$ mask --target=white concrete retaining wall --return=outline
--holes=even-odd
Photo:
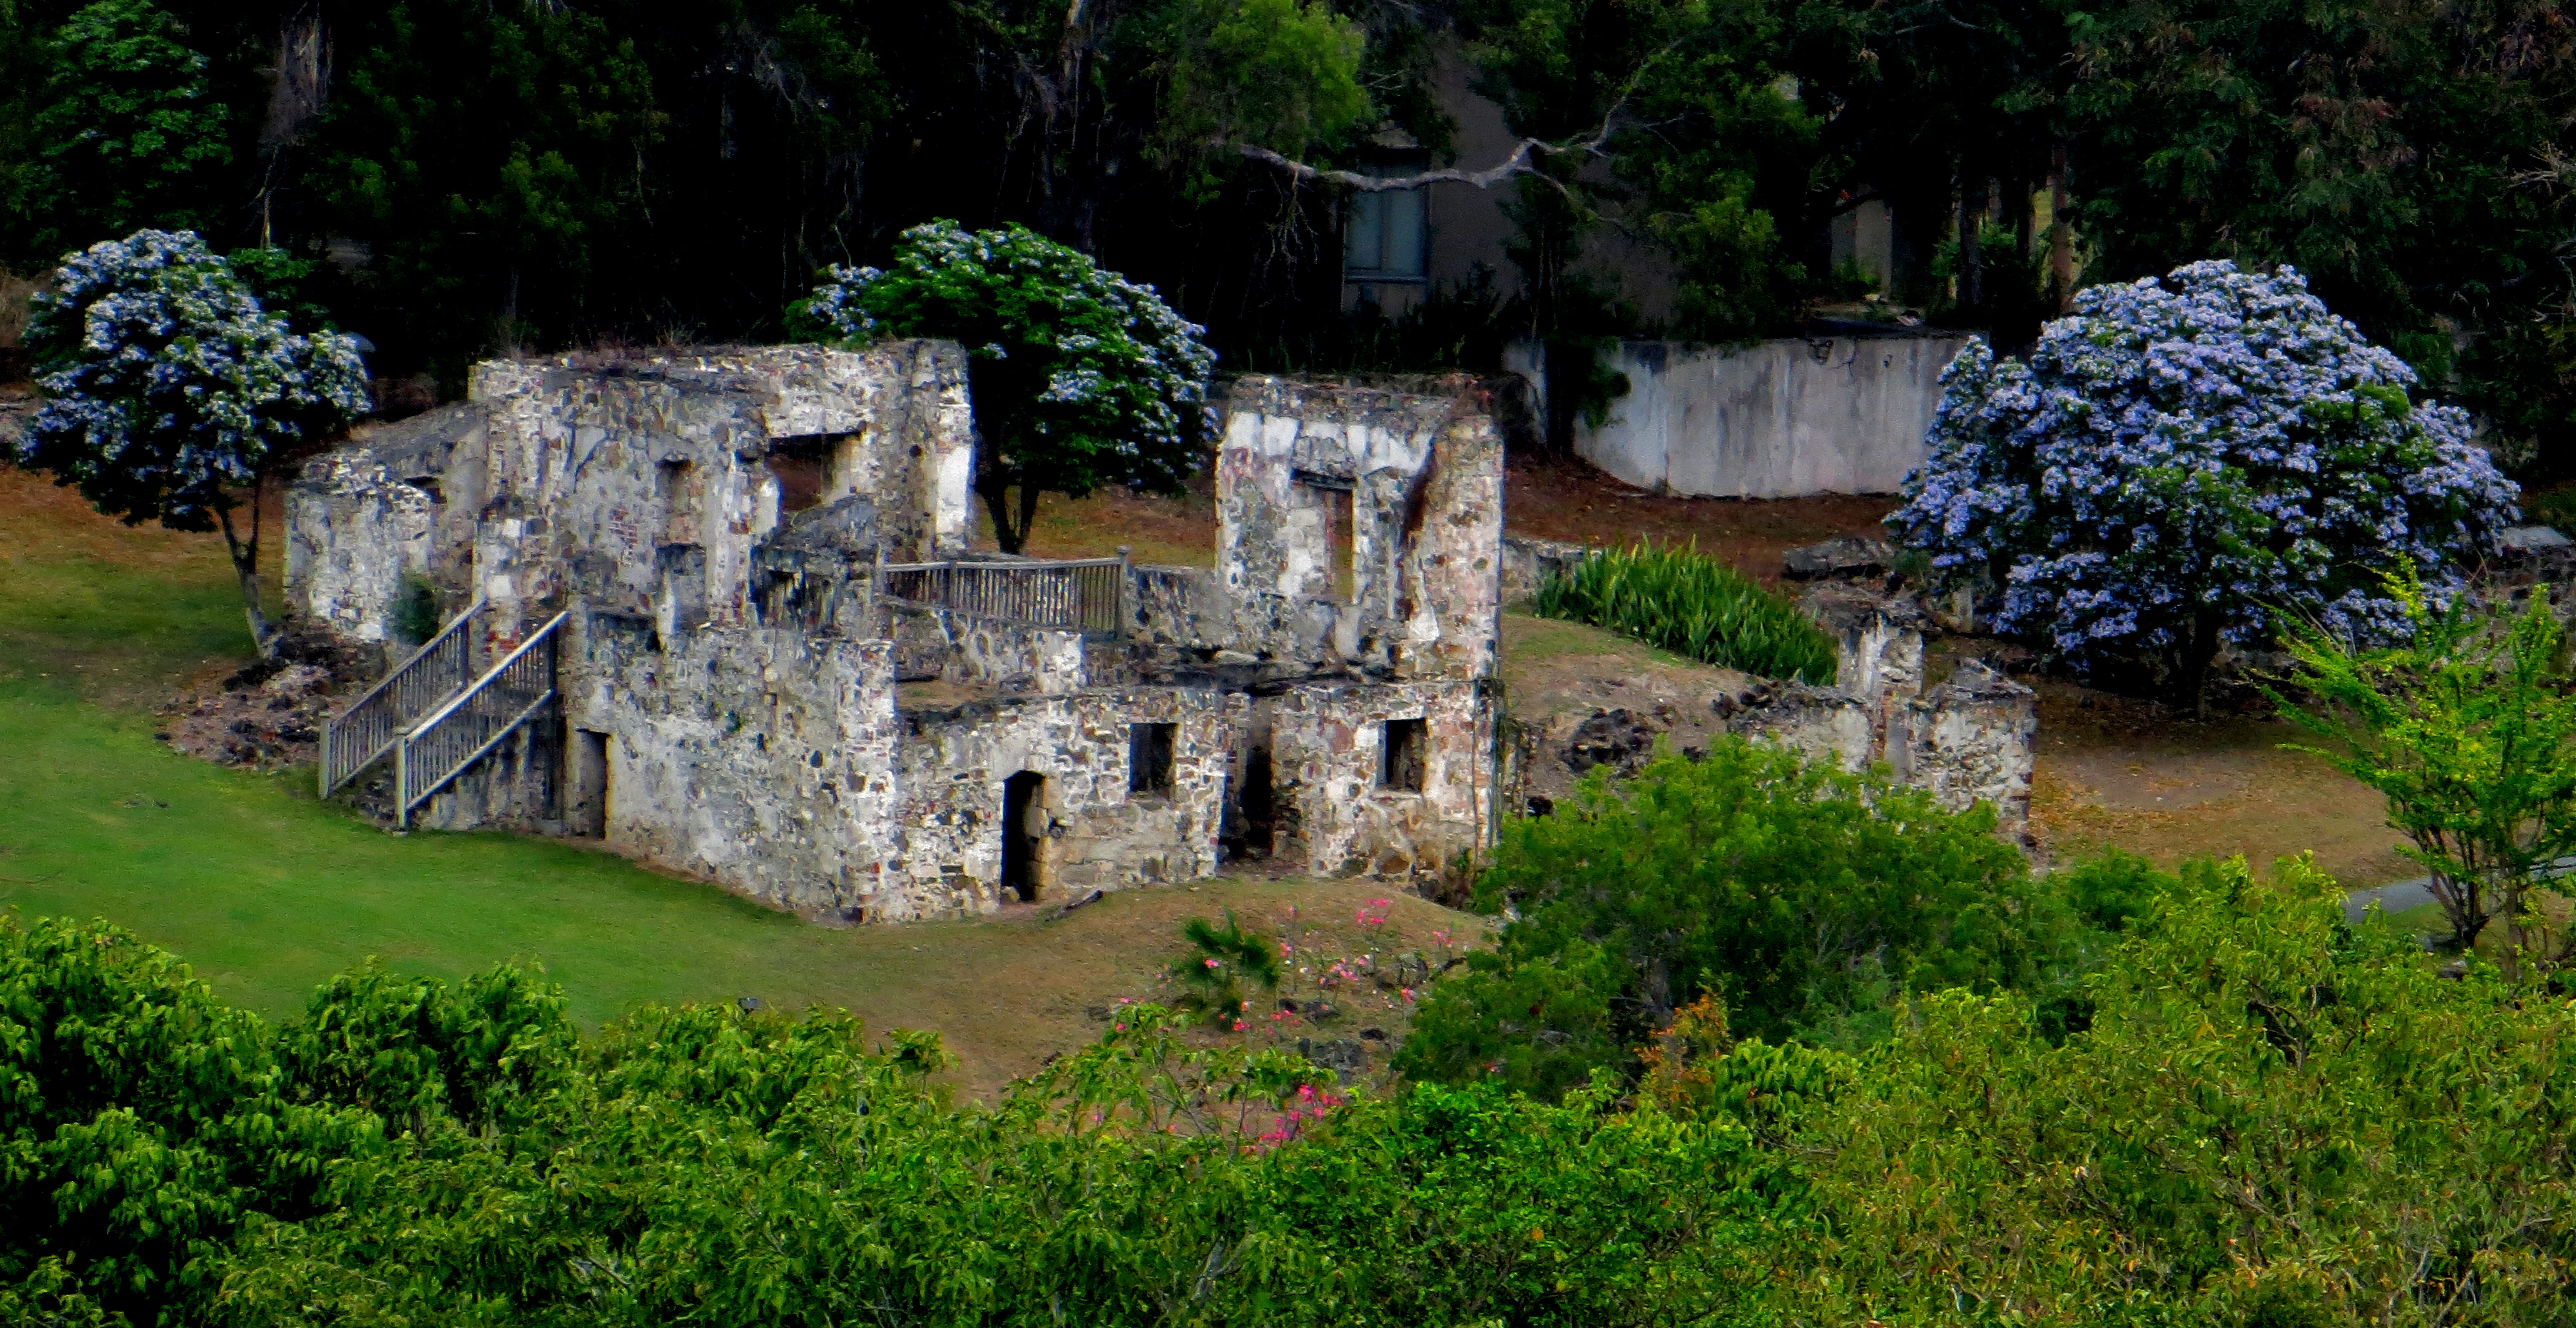
[[[1689,348],[1670,342],[1622,342],[1608,365],[1629,377],[1630,391],[1613,402],[1611,418],[1599,429],[1577,426],[1574,445],[1580,455],[1620,479],[1651,490],[1692,496],[1785,497],[1824,493],[1892,493],[1923,457],[1923,441],[1939,404],[1941,372],[1968,340],[1965,335],[1779,339],[1740,348]]]

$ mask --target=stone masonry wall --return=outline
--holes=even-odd
[[[1492,419],[1465,395],[1474,389],[1462,378],[1459,397],[1414,396],[1347,386],[1248,376],[1233,385],[1217,467],[1220,577],[1233,605],[1232,649],[1263,659],[1311,666],[1358,665],[1404,677],[1483,677],[1494,669],[1501,572],[1502,450]],[[1350,595],[1341,596],[1330,527],[1341,503],[1349,504]]]
[[[286,601],[348,639],[400,648],[392,616],[408,576],[427,576],[441,592],[442,609],[451,614],[468,602],[462,564],[472,539],[472,511],[480,505],[480,467],[459,467],[458,457],[478,454],[482,443],[481,413],[468,407],[452,407],[363,431],[360,446],[334,451],[312,461],[286,491]]]
[[[1056,826],[1039,850],[1040,901],[1146,883],[1191,880],[1215,872],[1231,754],[1249,710],[1244,695],[1178,687],[1141,687],[1015,698],[948,711],[908,714],[901,749],[903,854],[884,907],[910,909],[893,917],[952,916],[990,911],[1001,904],[1004,780],[1024,770],[1045,777],[1038,799]],[[1173,789],[1169,796],[1129,794],[1130,724],[1174,723]]]
[[[641,631],[594,624],[565,655],[568,728],[610,734],[606,837],[611,844],[659,865],[705,877],[761,901],[811,917],[859,920],[920,915],[889,870],[899,853],[895,768],[902,734],[894,712],[890,651],[886,642],[818,638],[791,631],[736,627],[699,633],[656,652]]]
[[[1261,702],[1266,712],[1279,829],[1272,856],[1317,875],[1432,875],[1444,870],[1456,855],[1481,844],[1492,826],[1494,799],[1494,708],[1487,690],[1475,679],[1391,684],[1313,683],[1294,685]],[[1422,790],[1416,793],[1382,787],[1385,722],[1392,719],[1426,720]]]

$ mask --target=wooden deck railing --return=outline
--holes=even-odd
[[[1023,625],[1105,637],[1123,634],[1129,559],[1123,554],[1115,558],[1040,562],[950,562],[879,565],[879,592],[890,599]]]

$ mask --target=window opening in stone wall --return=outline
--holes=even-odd
[[[575,729],[571,753],[573,767],[571,773],[572,796],[567,816],[571,833],[599,839],[605,835],[609,806],[609,784],[608,733]]]
[[[658,545],[697,545],[702,543],[700,516],[700,482],[696,465],[686,460],[667,460],[659,464],[657,475],[657,493],[663,512],[662,531]]]
[[[820,505],[828,477],[830,449],[837,435],[811,435],[774,440],[765,461],[779,485],[780,495],[779,513],[782,517]]]
[[[1130,751],[1129,792],[1131,796],[1169,797],[1173,793],[1174,775],[1174,759],[1177,725],[1173,723],[1139,723],[1130,725]]]
[[[1044,776],[1022,770],[1004,781],[1002,883],[1005,899],[1034,903],[1039,897],[1041,882],[1039,848],[1046,832],[1048,815],[1042,800]]]
[[[1381,787],[1401,791],[1419,792],[1423,790],[1427,739],[1427,721],[1421,718],[1388,720],[1383,724]]]
[[[1247,751],[1240,806],[1243,825],[1242,856],[1255,860],[1270,858],[1275,850],[1276,826],[1276,800],[1271,749],[1264,739],[1256,743]]]
[[[1338,603],[1354,603],[1355,587],[1354,492],[1346,487],[1308,484],[1309,489],[1322,515],[1327,563],[1331,580],[1331,598]]]

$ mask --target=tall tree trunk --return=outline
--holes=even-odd
[[[2070,204],[2067,185],[2069,150],[2062,139],[2052,150],[2048,184],[2051,212],[2049,236],[2048,277],[2050,298],[2057,312],[2063,314],[2071,305],[2074,281],[2073,230],[2068,211]]]
[[[1972,180],[1963,168],[1959,200],[1959,256],[1957,302],[1962,312],[1973,317],[1982,310],[1984,303],[1981,239],[1982,224],[1987,210],[1987,187],[1982,179]]]
[[[230,507],[219,508],[218,517],[243,598],[247,623],[258,653],[264,658],[274,658],[278,647],[278,630],[264,615],[257,567],[264,481],[252,487],[250,532],[247,541],[237,536]]]

